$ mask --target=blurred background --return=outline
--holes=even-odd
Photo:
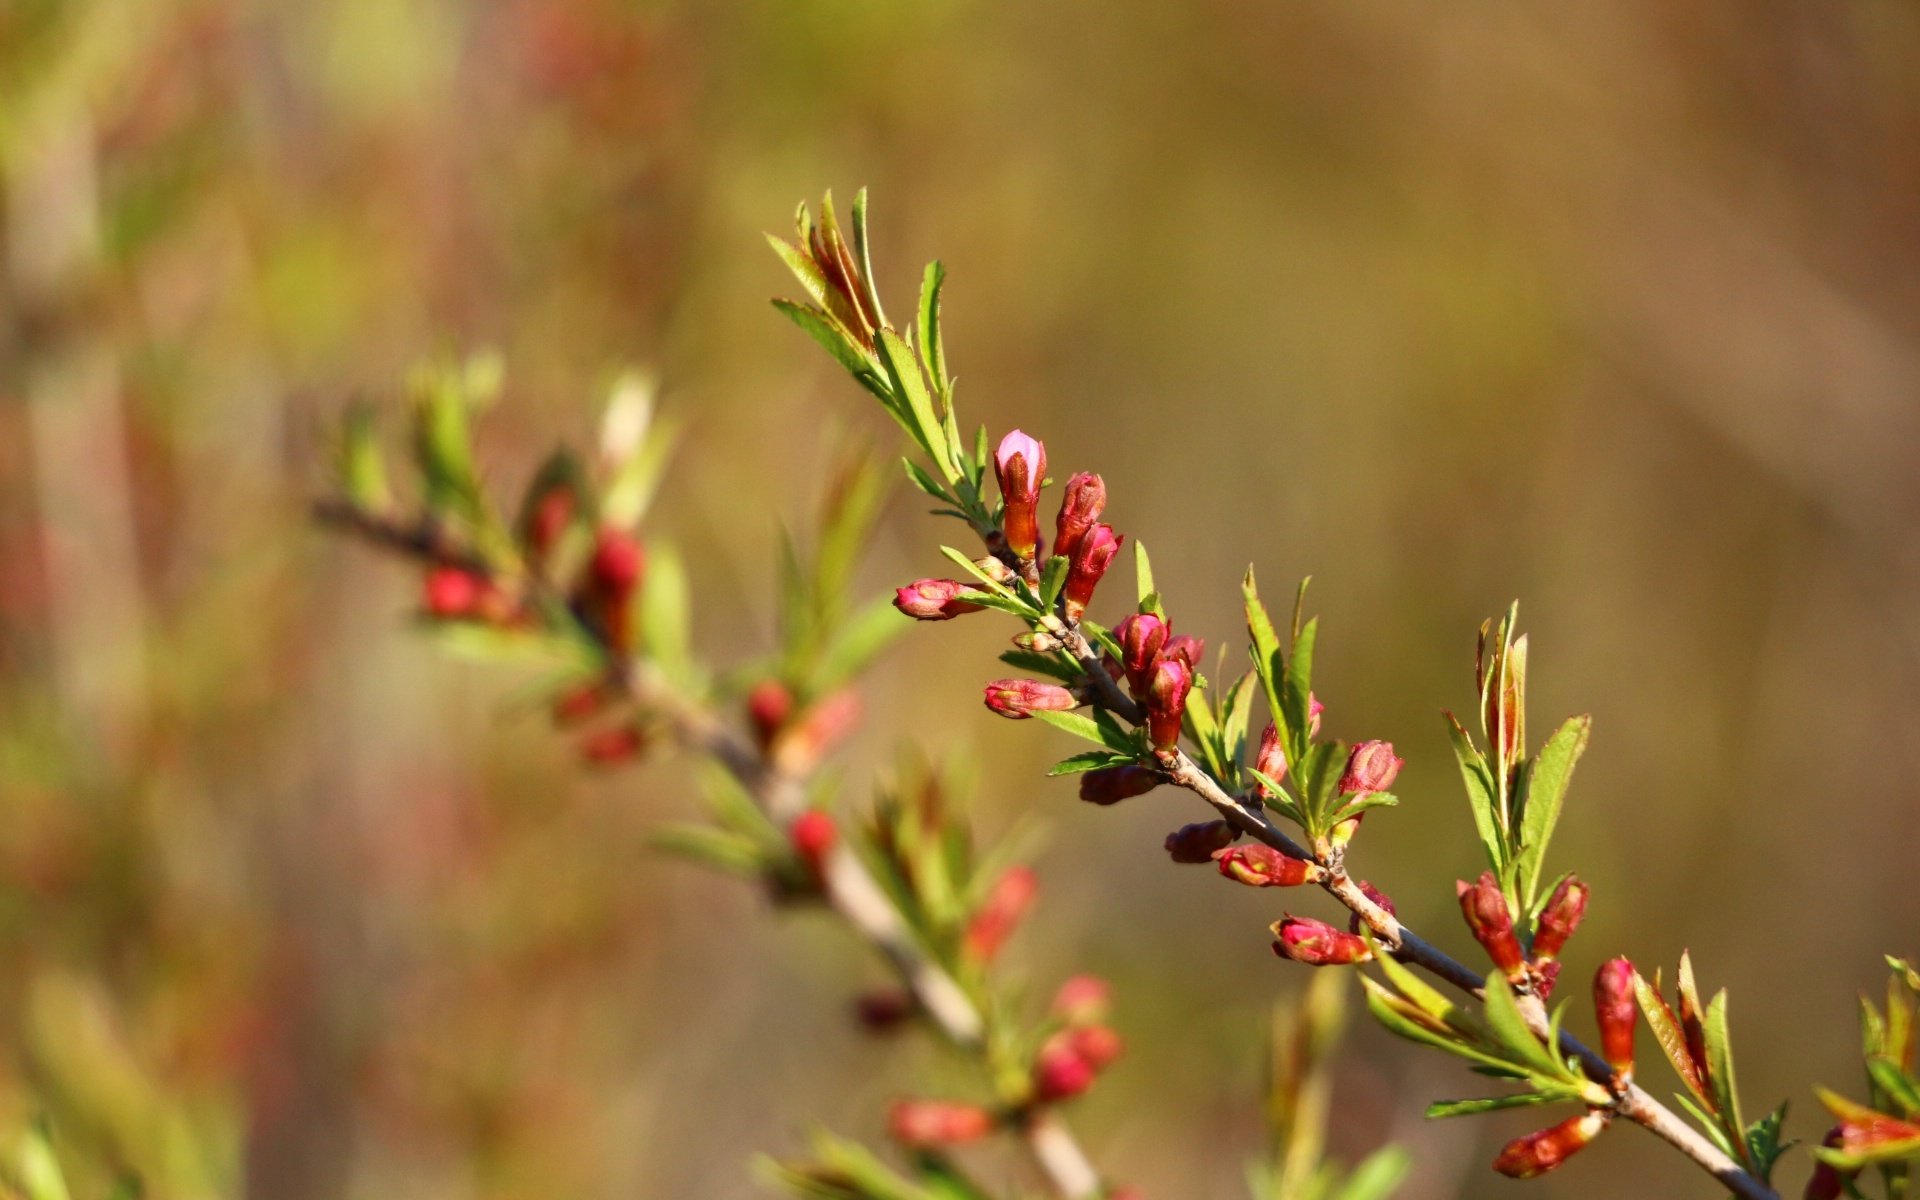
[[[1615,952],[1670,967],[1689,945],[1705,987],[1728,986],[1748,1105],[1792,1099],[1796,1134],[1819,1137],[1809,1084],[1856,1085],[1855,994],[1916,943],[1920,742],[1920,10],[1903,0],[1449,7],[1230,0],[995,5],[978,0],[5,0],[0,9],[0,1105],[9,1124],[46,1108],[83,1160],[132,1164],[159,1197],[755,1196],[750,1154],[797,1151],[815,1122],[865,1137],[931,1053],[854,1034],[846,1000],[880,971],[824,920],[770,915],[755,892],[648,850],[648,830],[694,806],[681,765],[591,777],[513,699],[524,678],[445,660],[405,628],[416,577],[308,525],[326,424],[356,395],[390,403],[409,363],[434,350],[499,348],[510,372],[484,450],[502,488],[523,482],[550,441],[582,438],[615,371],[647,366],[689,431],[655,521],[691,551],[701,643],[722,663],[766,649],[775,531],[805,521],[836,446],[892,431],[835,366],[765,305],[793,288],[763,242],[802,197],[871,186],[881,286],[904,308],[929,257],[948,263],[948,343],[965,418],[1044,436],[1056,474],[1101,470],[1117,527],[1151,546],[1168,604],[1185,630],[1238,642],[1237,579],[1252,560],[1275,596],[1309,571],[1323,624],[1317,683],[1332,734],[1391,739],[1408,760],[1400,809],[1369,821],[1355,858],[1413,922],[1463,952],[1450,882],[1480,865],[1437,710],[1470,707],[1472,633],[1516,595],[1531,636],[1535,724],[1590,710],[1597,724],[1555,856],[1595,888],[1572,974]],[[873,677],[846,784],[855,800],[901,747],[924,745],[965,766],[985,828],[1038,823],[1044,900],[1013,954],[1042,990],[1076,969],[1111,975],[1131,1055],[1075,1117],[1101,1164],[1154,1197],[1231,1197],[1255,1148],[1264,1008],[1302,980],[1267,953],[1270,899],[1164,863],[1160,835],[1199,812],[1168,792],[1096,812],[1040,771],[1067,746],[979,708],[1005,628],[985,620],[913,631]],[[1335,1135],[1344,1154],[1401,1137],[1420,1163],[1404,1197],[1474,1196],[1499,1187],[1483,1166],[1527,1114],[1424,1126],[1421,1107],[1483,1085],[1453,1064],[1360,1029],[1350,1044]],[[1711,1193],[1677,1155],[1629,1130],[1532,1187],[1536,1196]],[[901,488],[864,572],[873,591],[940,570],[941,527]]]

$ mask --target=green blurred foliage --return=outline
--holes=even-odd
[[[305,527],[325,426],[355,396],[397,411],[406,367],[431,350],[497,347],[511,370],[483,434],[482,472],[516,485],[555,437],[584,441],[596,396],[628,364],[652,366],[688,432],[654,519],[686,548],[700,644],[736,663],[769,647],[777,528],[801,520],[838,443],[822,426],[888,437],[877,413],[763,302],[785,282],[756,232],[782,229],[798,197],[871,184],[882,289],[903,312],[927,258],[945,260],[947,350],[971,417],[1047,437],[1056,471],[1101,470],[1119,528],[1151,544],[1167,605],[1186,630],[1233,637],[1242,569],[1316,577],[1318,688],[1340,737],[1390,737],[1408,760],[1399,807],[1368,822],[1356,866],[1458,949],[1450,881],[1479,862],[1437,708],[1471,704],[1470,632],[1515,594],[1526,598],[1539,719],[1592,710],[1595,735],[1566,810],[1558,852],[1596,891],[1570,972],[1616,952],[1664,963],[1690,945],[1710,986],[1728,985],[1747,1089],[1808,1104],[1810,1080],[1851,1078],[1853,992],[1878,985],[1881,950],[1912,954],[1920,499],[1920,12],[1899,0],[1451,8],[1400,3],[554,0],[16,0],[0,5],[0,962],[0,1097],[15,1129],[43,1108],[80,1196],[105,1195],[130,1170],[161,1196],[749,1195],[748,1154],[803,1148],[810,1120],[866,1135],[919,1054],[861,1042],[843,1020],[858,952],[646,848],[650,829],[692,807],[677,767],[584,779],[496,673],[444,663],[396,626],[410,604],[403,572]],[[1231,1195],[1258,1144],[1259,1014],[1297,980],[1267,955],[1263,898],[1163,864],[1158,835],[1194,815],[1160,795],[1095,814],[1040,770],[1070,746],[979,714],[995,635],[960,623],[907,638],[872,684],[867,752],[922,738],[976,754],[981,819],[1048,818],[1047,900],[1021,954],[1114,975],[1133,1053],[1079,1122],[1113,1174],[1159,1196]],[[1483,1161],[1525,1120],[1417,1125],[1425,1100],[1461,1092],[1458,1075],[1363,1033],[1335,1089],[1332,1142],[1348,1162],[1395,1133],[1420,1164],[1401,1196],[1478,1195]],[[1648,1139],[1614,1137],[1533,1190],[1543,1197],[1699,1186]],[[856,578],[868,591],[941,569],[928,519],[896,498]]]

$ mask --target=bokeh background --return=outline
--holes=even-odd
[[[648,850],[647,831],[695,804],[680,765],[586,778],[499,671],[447,662],[404,628],[415,584],[401,567],[309,528],[325,425],[354,395],[390,402],[409,363],[439,349],[499,348],[510,380],[484,441],[503,487],[524,479],[548,441],[582,437],[614,371],[644,365],[689,431],[655,522],[691,551],[701,643],[724,663],[766,648],[775,532],[811,511],[818,475],[847,439],[890,437],[874,407],[764,301],[791,288],[758,236],[826,188],[872,187],[882,285],[904,306],[928,257],[949,265],[948,340],[968,418],[1045,436],[1056,471],[1101,470],[1119,527],[1151,546],[1168,602],[1187,630],[1235,638],[1238,575],[1253,560],[1274,593],[1311,571],[1331,731],[1390,738],[1407,758],[1402,808],[1368,823],[1357,857],[1413,921],[1461,948],[1450,882],[1478,866],[1437,709],[1470,705],[1472,632],[1516,595],[1532,637],[1535,722],[1590,709],[1597,725],[1556,855],[1595,887],[1573,971],[1614,952],[1669,965],[1689,945],[1707,986],[1728,985],[1748,1103],[1792,1098],[1799,1135],[1819,1135],[1809,1083],[1854,1084],[1854,993],[1879,981],[1881,951],[1916,953],[1920,647],[1920,10],[1902,0],[1635,0],[1586,6],[930,0],[12,0],[0,5],[0,1082],[10,1123],[47,1108],[81,1157],[134,1164],[161,1197],[751,1196],[750,1154],[799,1150],[812,1124],[871,1136],[884,1099],[917,1079],[928,1052],[855,1035],[845,1001],[877,969],[820,920],[772,915],[754,892]],[[1231,1197],[1255,1147],[1263,1010],[1301,980],[1267,954],[1268,898],[1165,865],[1159,836],[1196,813],[1171,794],[1096,813],[1039,774],[1059,740],[986,718],[977,695],[1004,630],[984,620],[915,631],[874,676],[846,778],[856,800],[904,745],[964,763],[985,828],[1037,823],[1046,896],[1014,954],[1040,988],[1079,968],[1112,975],[1132,1054],[1076,1117],[1109,1172],[1157,1197]],[[1419,1108],[1480,1082],[1446,1062],[1357,1030],[1339,1091],[1342,1152],[1404,1138],[1420,1163],[1405,1197],[1475,1196],[1498,1189],[1482,1165],[1526,1115],[1425,1127]],[[1532,1189],[1538,1196],[1710,1193],[1677,1157],[1626,1130]],[[940,529],[902,489],[870,551],[871,589],[937,571]]]

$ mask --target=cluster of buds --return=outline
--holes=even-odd
[[[1007,869],[993,884],[965,928],[962,945],[966,956],[972,962],[984,964],[996,957],[1001,947],[1018,927],[1037,895],[1038,881],[1034,872],[1026,866],[1015,866]]]
[[[1105,981],[1089,974],[1070,978],[1058,989],[1052,1004],[1052,1014],[1063,1026],[1047,1038],[1035,1057],[1030,1083],[1033,1100],[1041,1104],[1055,1103],[1083,1094],[1123,1050],[1119,1035],[1104,1023],[1109,1005],[1110,990]]]
[[[1066,559],[1067,567],[1061,594],[1062,611],[1069,622],[1077,622],[1091,601],[1096,587],[1118,553],[1123,537],[1098,520],[1108,500],[1103,479],[1096,474],[1082,472],[1070,477],[1056,520],[1053,556]],[[1038,505],[1046,474],[1047,458],[1045,444],[1017,429],[1002,438],[995,455],[995,471],[1002,498],[1001,521],[994,548],[1005,552],[1029,581],[1036,579],[1045,550],[1039,528]]]
[[[1475,883],[1456,882],[1456,890],[1467,926],[1493,962],[1513,983],[1525,986],[1544,999],[1551,996],[1561,968],[1558,956],[1583,918],[1591,892],[1583,882],[1571,874],[1561,881],[1547,899],[1536,922],[1530,955],[1523,950],[1508,900],[1492,872],[1483,872]]]
[[[1177,747],[1186,706],[1204,651],[1204,641],[1195,637],[1173,634],[1168,622],[1154,613],[1136,613],[1122,620],[1114,631],[1122,656],[1116,665],[1134,698],[1145,707],[1148,732],[1154,749],[1165,756]]]
[[[1594,975],[1593,994],[1603,1056],[1615,1072],[1614,1088],[1621,1088],[1631,1077],[1634,1065],[1634,1036],[1637,1017],[1634,983],[1637,974],[1631,961],[1617,957],[1603,964]],[[1550,1127],[1508,1142],[1493,1162],[1494,1171],[1515,1178],[1531,1178],[1554,1169],[1594,1140],[1605,1129],[1612,1115],[1609,1109],[1597,1107]]]

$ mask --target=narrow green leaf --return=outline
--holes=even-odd
[[[1252,695],[1257,682],[1257,675],[1249,670],[1225,692],[1222,699],[1221,734],[1225,756],[1235,764],[1242,760],[1249,734],[1252,711]]]
[[[941,325],[941,296],[945,279],[944,265],[936,260],[926,266],[923,276],[919,309],[919,329],[920,351],[927,375],[944,395],[949,386]]]
[[[1484,758],[1473,744],[1470,737],[1451,712],[1442,712],[1448,726],[1451,743],[1459,765],[1476,828],[1490,865],[1498,876],[1506,875],[1505,841],[1501,833],[1494,782]]]
[[[1243,592],[1251,645],[1250,649],[1256,672],[1263,686],[1273,718],[1284,723],[1280,686],[1283,665],[1279,641],[1269,615],[1258,594],[1253,567],[1249,566],[1243,580]]]
[[[784,299],[774,299],[772,304],[825,349],[835,360],[872,390],[880,365],[858,342],[851,332],[843,324],[823,310]],[[891,403],[891,396],[880,392],[883,399]]]
[[[1410,1154],[1400,1146],[1386,1146],[1376,1151],[1361,1162],[1341,1185],[1329,1196],[1327,1200],[1387,1200],[1411,1172],[1412,1162]]]
[[[1093,750],[1070,756],[1054,764],[1046,773],[1051,777],[1085,772],[1112,767],[1133,764],[1136,756],[1103,750]]]
[[[351,405],[344,418],[337,448],[335,468],[338,486],[352,504],[363,511],[377,512],[385,510],[391,502],[384,456],[379,443],[374,411],[371,405],[363,402]]]
[[[1367,933],[1369,944],[1373,946],[1376,962],[1389,981],[1402,996],[1435,1021],[1459,1028],[1459,1018],[1468,1015],[1449,998],[1430,985],[1374,942],[1371,935]],[[1477,1024],[1463,1032],[1475,1032],[1478,1028]]]
[[[1077,663],[1057,654],[1016,649],[1003,652],[999,655],[1000,661],[1024,673],[1039,675],[1058,680],[1065,683],[1078,683],[1084,679],[1084,673]]]
[[[1536,897],[1544,856],[1559,817],[1573,771],[1588,742],[1592,717],[1583,715],[1569,718],[1548,740],[1527,769],[1522,795],[1520,848],[1515,861],[1517,884],[1524,903],[1530,909]]]
[[[656,849],[693,860],[715,868],[744,875],[755,875],[764,872],[770,866],[765,850],[750,839],[709,826],[687,823],[674,823],[659,827],[650,838]]]
[[[1330,822],[1335,824],[1375,808],[1398,806],[1399,799],[1391,793],[1368,793],[1356,797],[1340,807],[1330,816]]]
[[[1015,594],[988,574],[972,559],[963,552],[952,547],[942,546],[941,551],[943,555],[978,582],[982,590],[1007,599],[1013,599]]]
[[[1875,1056],[1866,1060],[1866,1068],[1873,1083],[1901,1110],[1900,1115],[1910,1117],[1920,1114],[1920,1084],[1889,1058]]]
[[[1030,605],[1008,593],[1000,592],[988,592],[976,589],[961,592],[958,598],[966,602],[1001,611],[1029,620],[1034,619],[1036,615]]]
[[[876,339],[876,346],[896,395],[902,397],[911,420],[909,431],[950,484],[960,477],[957,459],[957,449],[948,445],[944,426],[937,414],[920,367],[906,343],[890,329],[880,329]]]
[[[822,655],[820,667],[813,682],[822,691],[839,686],[860,673],[897,637],[912,624],[901,618],[890,597],[879,597],[865,605],[838,626]]]
[[[1727,1022],[1727,993],[1723,988],[1710,1000],[1705,1014],[1704,1033],[1708,1059],[1707,1072],[1721,1119],[1732,1138],[1742,1139],[1745,1126],[1740,1110]]]
[[[1527,1026],[1511,988],[1504,975],[1497,971],[1489,974],[1486,985],[1484,1009],[1490,1031],[1495,1040],[1511,1054],[1515,1063],[1522,1064],[1530,1071],[1552,1078],[1565,1078],[1568,1069],[1555,1053],[1551,1053]]]
[[[1042,570],[1040,592],[1041,608],[1052,612],[1066,581],[1070,567],[1070,560],[1063,556],[1055,555],[1047,560]]]
[[[1143,606],[1149,597],[1157,595],[1153,573],[1147,549],[1142,541],[1135,540],[1135,557],[1137,596]]]
[[[1437,1101],[1429,1105],[1424,1114],[1429,1119],[1442,1119],[1460,1116],[1480,1115],[1485,1113],[1566,1101],[1568,1096],[1536,1091],[1503,1096],[1469,1099]]]
[[[824,310],[829,305],[829,291],[825,277],[808,254],[785,240],[772,234],[765,234],[770,246],[805,290],[814,305]]]
[[[1658,1045],[1685,1086],[1704,1104],[1712,1103],[1698,1068],[1693,1062],[1680,1027],[1665,999],[1637,970],[1634,979],[1635,991],[1641,1012]]]
[[[852,249],[864,287],[864,294],[878,323],[884,326],[887,322],[875,279],[872,265],[868,229],[868,191],[863,187],[856,193],[851,212],[852,238]]]
[[[1111,750],[1131,757],[1137,754],[1139,748],[1131,737],[1102,712],[1097,717],[1089,717],[1077,712],[1060,712],[1040,710],[1032,712],[1033,718]]]
[[[1394,996],[1370,977],[1362,975],[1361,979],[1370,1013],[1389,1031],[1408,1040],[1436,1048],[1468,1061],[1496,1077],[1519,1078],[1523,1073],[1512,1064],[1460,1039],[1455,1033],[1438,1031],[1427,1024],[1419,1010],[1406,1001]]]
[[[1307,621],[1296,635],[1285,666],[1282,695],[1285,722],[1291,736],[1289,742],[1292,761],[1299,762],[1305,758],[1312,743],[1310,710],[1311,704],[1311,680],[1317,631],[1317,619]]]

